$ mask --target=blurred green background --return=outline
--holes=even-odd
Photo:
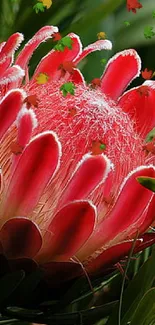
[[[146,39],[144,35],[144,28],[151,25],[155,29],[155,19],[152,14],[155,9],[155,0],[141,0],[143,7],[135,14],[126,10],[126,0],[66,0],[53,0],[53,4],[51,8],[42,13],[36,14],[33,7],[37,2],[37,0],[0,0],[0,22],[1,26],[0,33],[0,41],[5,40],[14,32],[19,31],[23,33],[26,41],[41,27],[47,24],[57,25],[63,35],[71,31],[79,34],[84,46],[97,40],[97,32],[104,31],[113,44],[113,50],[97,52],[92,54],[82,62],[81,69],[87,81],[99,76],[103,73],[104,65],[100,63],[103,58],[107,59],[117,52],[123,49],[133,47],[137,50],[142,59],[144,68],[155,70],[155,35],[150,39]],[[40,46],[34,55],[31,61],[31,68],[33,69],[39,61],[41,57],[51,49],[52,45],[51,40]],[[140,77],[134,84],[140,83],[143,81]],[[129,26],[124,22],[130,22]]]

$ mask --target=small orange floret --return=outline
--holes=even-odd
[[[104,153],[103,152],[106,148],[106,146],[102,141],[98,140],[93,140],[92,143],[91,151],[92,155],[96,155]]]
[[[76,108],[70,108],[69,110],[69,114],[71,117],[75,116],[77,112]]]
[[[50,8],[52,4],[52,0],[38,0],[43,3],[43,4],[48,10]]]
[[[142,96],[149,96],[149,87],[144,85],[142,86],[141,86],[137,88],[137,92]]]
[[[11,144],[10,148],[12,153],[16,155],[17,155],[21,154],[24,148],[15,141],[14,140]]]
[[[52,36],[53,38],[53,42],[54,40],[55,42],[60,40],[62,37],[60,33],[58,32],[56,34],[55,32]]]
[[[46,84],[48,82],[49,78],[48,74],[46,73],[39,73],[37,77],[36,78],[37,84]]]
[[[75,69],[75,64],[71,61],[65,61],[59,66],[59,70],[60,69],[64,72],[66,72],[73,73],[74,67]]]
[[[146,150],[147,153],[150,153],[155,154],[155,137],[153,140],[147,143],[143,146],[143,150]]]
[[[127,7],[128,11],[133,11],[131,12],[136,13],[136,9],[139,9],[143,7],[141,3],[137,0],[127,0]]]
[[[92,87],[95,88],[96,88],[96,86],[100,87],[101,86],[101,82],[100,78],[94,78],[91,82]]]
[[[142,77],[146,80],[150,80],[153,76],[153,71],[152,70],[148,70],[146,67],[141,73]]]
[[[106,39],[106,33],[104,32],[99,32],[97,35],[98,40],[102,39]]]
[[[31,108],[29,107],[33,106],[37,108],[38,106],[38,102],[37,97],[34,93],[34,95],[27,96],[24,101],[24,103],[28,104],[27,105],[27,108]]]

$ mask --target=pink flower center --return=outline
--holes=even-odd
[[[103,218],[103,204],[110,207],[114,202],[118,193],[118,189],[122,181],[129,171],[140,165],[144,162],[144,151],[142,151],[142,141],[139,136],[133,129],[133,124],[128,115],[121,110],[114,102],[109,100],[101,93],[99,89],[93,89],[89,88],[85,89],[81,86],[77,86],[75,92],[75,96],[68,94],[65,98],[60,90],[63,80],[52,82],[48,82],[43,85],[38,85],[30,82],[26,88],[30,96],[35,95],[37,103],[35,110],[38,120],[38,128],[34,131],[37,133],[46,130],[52,130],[56,132],[62,144],[62,158],[60,170],[52,183],[50,195],[57,204],[62,193],[67,183],[75,169],[77,164],[81,159],[83,155],[89,152],[96,154],[105,153],[114,165],[114,170],[112,178],[112,185],[107,193],[103,185],[90,197],[100,210]]]

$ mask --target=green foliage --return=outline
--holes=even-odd
[[[130,22],[128,21],[124,21],[124,25],[127,27],[130,26]]]
[[[107,63],[107,59],[106,58],[102,58],[100,61],[102,65],[105,65]]]
[[[45,11],[45,7],[42,2],[40,2],[36,3],[33,7],[33,8],[37,14],[40,12],[44,12]]]
[[[124,291],[122,308],[121,319],[121,325],[126,325],[131,321],[137,306],[143,297],[150,288],[151,288],[155,278],[154,266],[155,262],[155,251],[154,251],[151,256],[143,265],[139,270],[139,271],[133,279],[129,284],[126,290]],[[118,310],[119,306],[117,306],[108,321],[106,325],[118,325],[117,318],[118,320]]]
[[[151,26],[146,26],[144,29],[144,35],[146,39],[151,39],[155,34],[153,30],[153,27]]]
[[[54,47],[55,50],[62,52],[64,51],[66,47],[70,49],[72,49],[72,41],[71,37],[67,36],[66,36],[62,38],[58,41],[58,42]]]
[[[130,325],[135,325],[139,324],[144,325],[151,325],[155,324],[155,288],[153,288],[146,292],[146,293],[143,297],[138,305],[134,314],[131,321]]]
[[[74,95],[75,91],[75,87],[76,88],[73,82],[66,82],[68,83],[64,83],[60,88],[60,89],[62,92],[64,97],[66,97],[68,93],[69,94]]]
[[[146,138],[146,142],[148,142],[152,141],[155,136],[155,128],[154,128],[147,134]]]
[[[153,192],[155,192],[155,178],[147,177],[139,177],[138,176],[137,181],[146,188],[152,191]]]

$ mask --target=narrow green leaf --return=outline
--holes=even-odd
[[[155,288],[152,288],[145,294],[139,304],[134,314],[130,325],[138,325],[136,324],[145,325],[151,325],[155,324]]]
[[[152,141],[155,136],[155,127],[147,134],[146,138],[146,142],[148,142]]]
[[[21,308],[11,307],[7,308],[5,311],[7,315],[23,320],[35,323],[35,322],[40,323],[51,324],[63,325],[67,325],[71,324],[77,325],[81,324],[86,325],[93,325],[94,323],[107,316],[111,313],[116,304],[116,302],[112,302],[107,304],[89,309],[71,313],[53,314],[53,312],[50,316],[50,312],[44,313],[37,310],[30,310]]]
[[[142,177],[138,177],[137,180],[140,184],[153,192],[155,192],[155,178],[147,177],[140,176]]]
[[[121,325],[127,325],[128,322],[131,321],[134,312],[136,307],[146,292],[150,289],[155,278],[154,266],[155,264],[155,251],[153,251],[152,255],[142,266],[139,270],[139,271],[133,279],[129,284],[127,288],[124,292],[123,299],[121,315],[122,316],[121,321]],[[118,325],[118,314],[119,306],[117,305],[113,313],[109,319],[106,325]]]

